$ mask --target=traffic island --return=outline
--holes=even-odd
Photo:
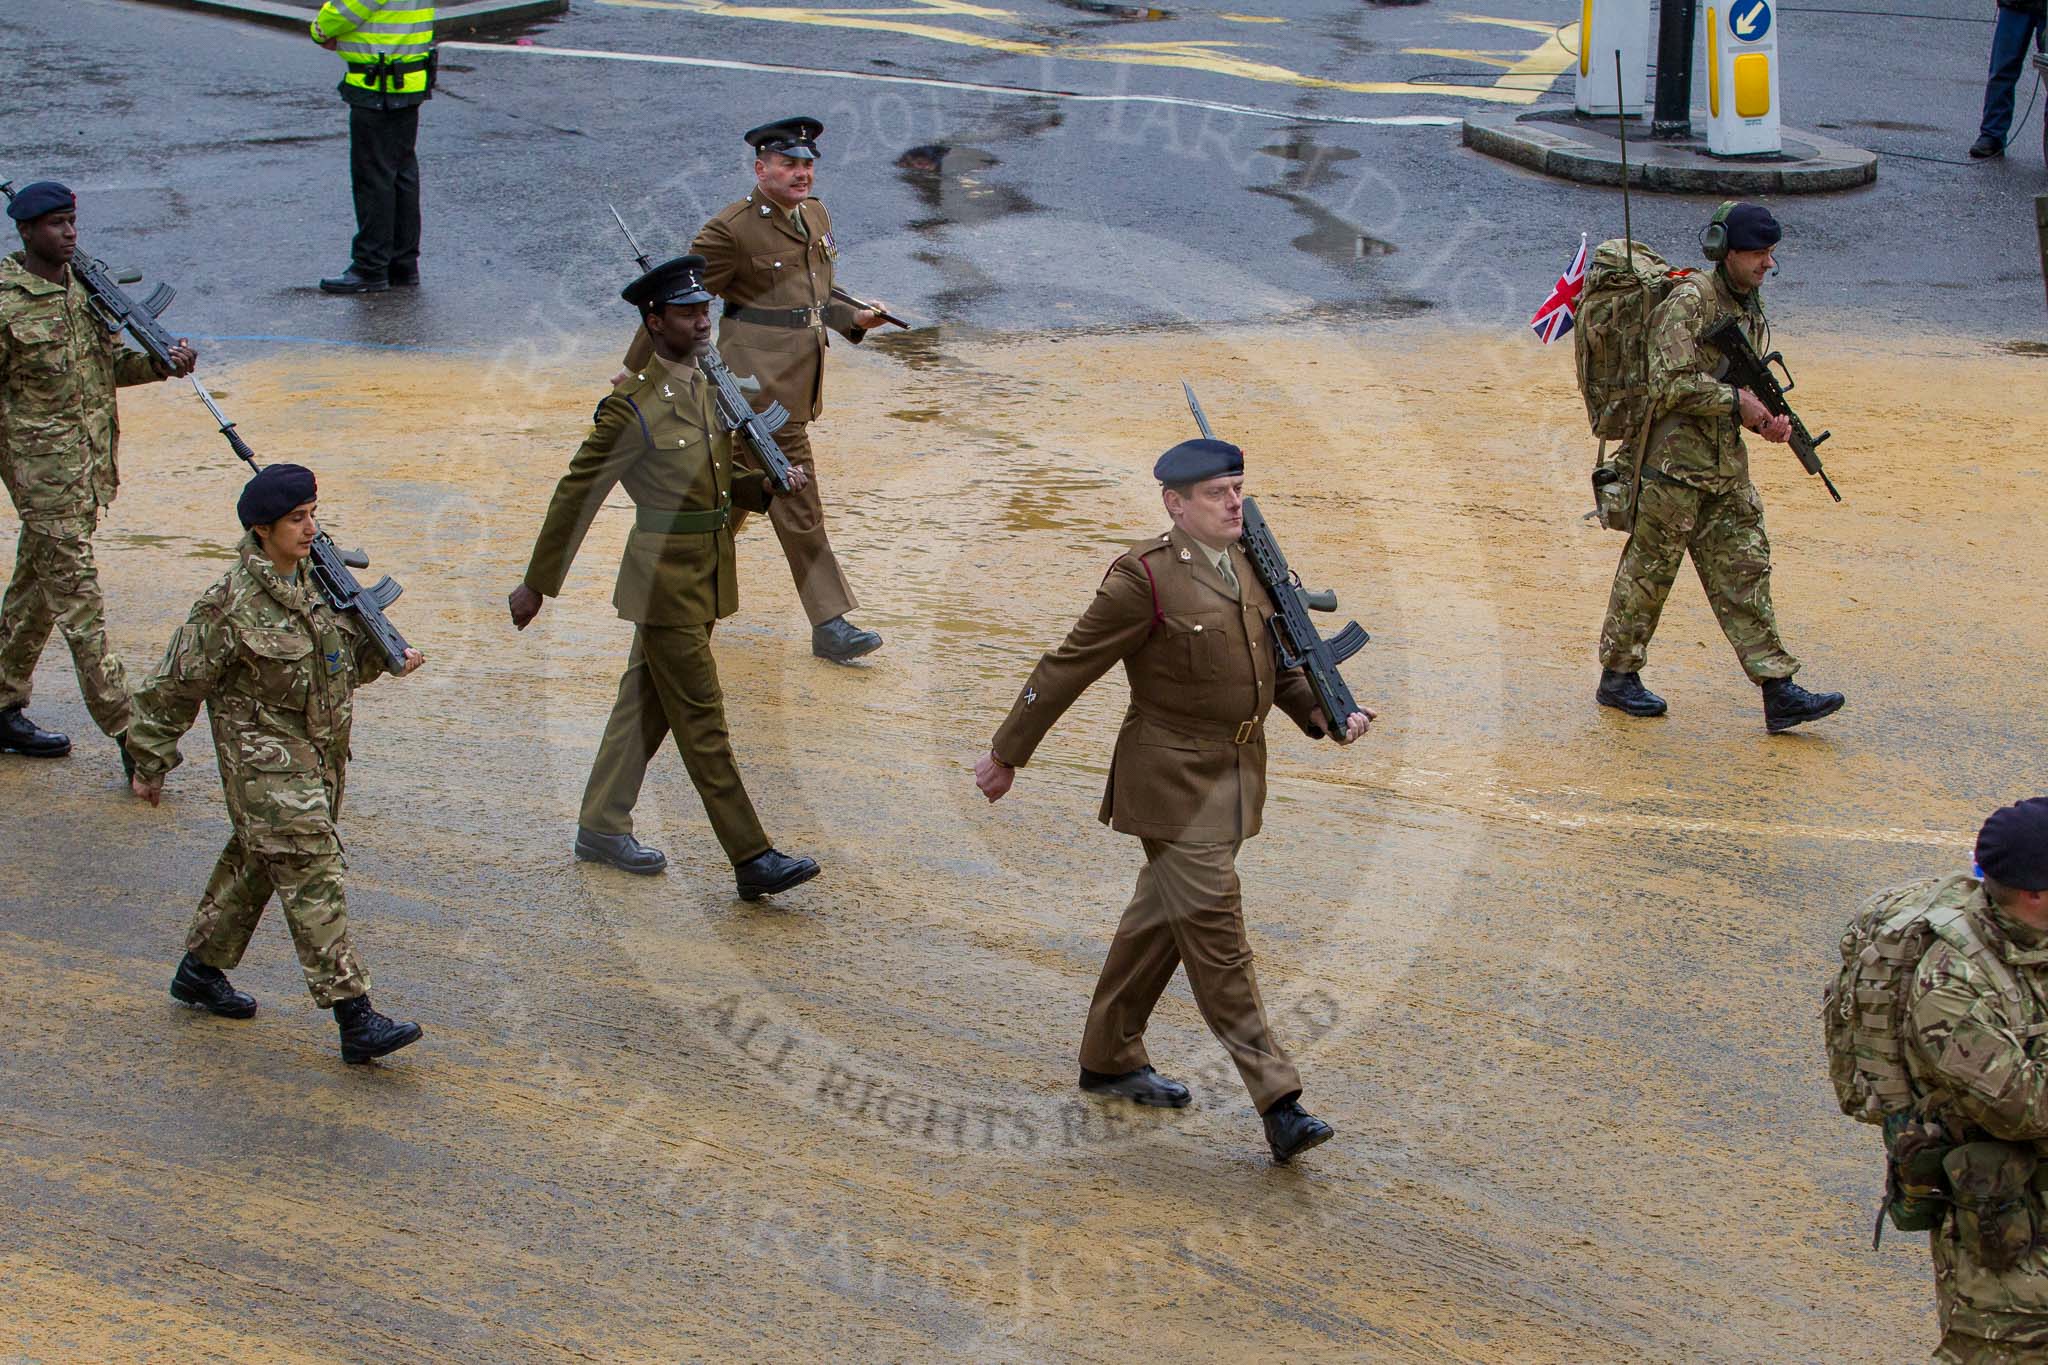
[[[451,38],[463,34],[557,16],[569,10],[569,0],[465,0],[465,2],[439,5],[434,29],[437,38]],[[143,3],[166,5],[255,22],[304,30],[320,7],[320,0],[139,0]]]
[[[1716,193],[1742,196],[1836,191],[1873,183],[1877,173],[1877,154],[1811,132],[1783,129],[1781,153],[1730,158],[1710,155],[1705,137],[1650,140],[1647,117],[1628,119],[1627,162],[1630,187],[1679,193]],[[1585,116],[1568,106],[1542,108],[1520,114],[1492,112],[1467,118],[1463,125],[1463,144],[1490,156],[1560,178],[1588,184],[1619,185],[1622,179],[1622,144],[1614,116]],[[1705,111],[1694,111],[1694,126],[1705,127]]]

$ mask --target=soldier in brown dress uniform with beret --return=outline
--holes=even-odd
[[[665,855],[633,838],[631,816],[649,762],[671,732],[724,851],[735,866],[739,893],[745,900],[788,889],[818,874],[817,863],[772,848],[733,761],[710,636],[716,620],[736,612],[738,601],[731,518],[734,506],[765,510],[774,491],[762,473],[733,468],[731,438],[716,415],[708,381],[694,363],[711,337],[710,294],[704,287],[702,257],[685,256],[656,267],[622,291],[639,308],[651,347],[643,367],[625,376],[596,410],[593,428],[557,486],[523,581],[509,596],[510,617],[521,631],[535,618],[545,596],[557,595],[592,520],[614,484],[622,484],[636,508],[613,598],[618,614],[636,626],[629,662],[585,792],[574,849],[576,856],[647,876],[664,870]]]
[[[822,413],[824,359],[831,329],[856,344],[882,320],[883,304],[860,310],[831,298],[838,249],[824,204],[810,196],[822,122],[801,116],[754,128],[743,136],[756,151],[754,192],[716,213],[702,228],[691,249],[706,259],[705,286],[725,301],[718,339],[720,354],[737,375],[758,378],[757,410],[780,401],[791,419],[775,436],[786,457],[810,476],[809,486],[775,501],[769,512],[811,627],[814,655],[845,663],[880,648],[882,637],[845,619],[858,604],[827,535],[808,428]],[[633,372],[645,365],[651,349],[643,330],[630,345],[625,362]]]
[[[1280,670],[1268,620],[1276,609],[1239,545],[1243,498],[1242,451],[1226,442],[1199,439],[1174,447],[1155,465],[1173,530],[1135,545],[1111,566],[1087,611],[1059,647],[1043,656],[976,768],[977,785],[990,802],[1001,798],[1059,716],[1112,665],[1123,662],[1131,691],[1098,819],[1141,840],[1147,862],[1104,961],[1080,1050],[1080,1088],[1153,1106],[1183,1107],[1190,1091],[1151,1068],[1143,1040],[1147,1020],[1178,965],[1183,965],[1205,1020],[1229,1052],[1262,1116],[1275,1161],[1283,1162],[1333,1135],[1330,1126],[1301,1109],[1299,1074],[1269,1030],[1245,933],[1235,857],[1243,841],[1259,831],[1265,791],[1265,721],[1276,703],[1311,739],[1331,731],[1301,670]],[[1347,716],[1337,740],[1347,744],[1365,733],[1374,713],[1362,710]]]

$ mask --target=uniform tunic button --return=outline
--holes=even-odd
[[[1193,626],[1193,633],[1201,633],[1203,629],[1202,624],[1198,623]]]

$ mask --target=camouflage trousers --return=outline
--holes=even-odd
[[[1752,486],[1715,493],[1644,474],[1633,529],[1616,571],[1600,642],[1602,666],[1623,673],[1639,672],[1683,558],[1689,554],[1721,628],[1751,680],[1758,683],[1794,675],[1800,664],[1782,646],[1770,595],[1771,558],[1760,499]]]
[[[0,607],[0,709],[27,705],[31,697],[32,676],[53,628],[61,631],[70,649],[84,700],[94,723],[110,737],[126,731],[131,717],[131,695],[122,662],[107,649],[102,598],[91,541],[97,518],[89,515],[21,527],[13,576]]]
[[[2043,1358],[2043,1346],[1993,1341],[1949,1331],[1943,1335],[1931,1359],[1939,1365],[2037,1365]]]
[[[315,1003],[322,1008],[369,992],[369,978],[353,947],[348,931],[341,852],[254,854],[239,836],[232,838],[218,860],[188,932],[185,950],[200,962],[227,971],[239,964],[273,891],[280,898],[296,953]]]

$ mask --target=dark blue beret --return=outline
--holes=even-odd
[[[2033,797],[1995,811],[1982,826],[1976,846],[1976,861],[1984,874],[2011,888],[2028,891],[2048,891],[2048,797]]]
[[[313,472],[296,464],[280,463],[266,466],[248,481],[238,500],[237,511],[242,525],[246,528],[273,523],[303,504],[317,500],[317,487]]]
[[[6,208],[9,216],[19,222],[26,222],[58,210],[75,209],[76,197],[66,186],[53,181],[38,181],[26,186],[16,193]]]
[[[1759,205],[1748,203],[1739,203],[1730,211],[1725,220],[1728,249],[1735,251],[1751,251],[1775,246],[1782,238],[1782,228],[1769,210]]]
[[[1181,443],[1166,451],[1155,464],[1153,474],[1163,485],[1174,486],[1192,484],[1219,477],[1241,475],[1245,466],[1241,449],[1227,442],[1211,439],[1193,439]]]
[[[704,288],[702,275],[707,263],[704,257],[692,254],[673,259],[651,269],[622,290],[621,298],[644,309],[711,302],[713,296]]]
[[[744,140],[759,153],[775,152],[796,159],[816,159],[819,153],[815,142],[823,130],[822,122],[812,117],[798,116],[763,125],[749,130],[743,136]]]

